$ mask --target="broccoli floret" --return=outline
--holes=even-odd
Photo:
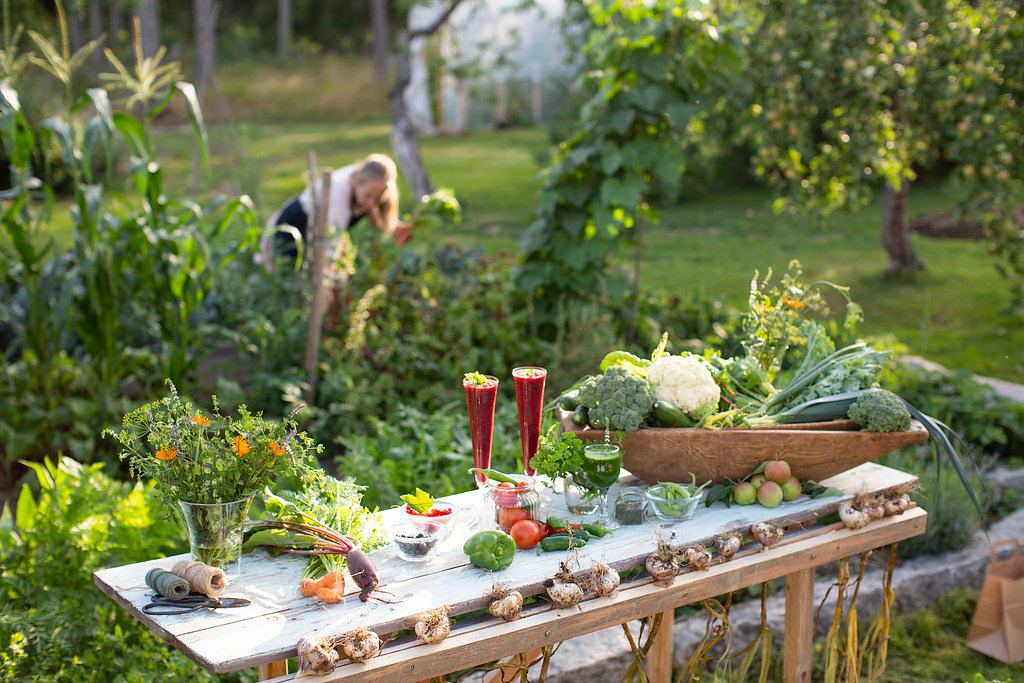
[[[647,381],[637,376],[622,366],[615,366],[583,383],[579,388],[580,403],[587,407],[591,426],[631,432],[636,431],[645,420],[653,408],[655,399],[653,391]]]
[[[911,417],[902,399],[891,392],[881,389],[871,389],[864,392],[850,407],[848,411],[848,417],[859,425],[863,430],[873,432],[890,432],[905,431],[910,428]]]

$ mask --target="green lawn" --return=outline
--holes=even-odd
[[[958,240],[914,239],[929,269],[897,282],[883,276],[886,262],[880,240],[878,208],[833,216],[826,227],[808,217],[776,216],[769,210],[770,195],[764,190],[735,190],[663,209],[660,225],[648,227],[641,284],[647,289],[698,290],[738,305],[744,301],[750,277],[754,269],[783,268],[791,258],[801,259],[810,277],[823,277],[853,286],[854,296],[866,308],[866,333],[894,336],[914,351],[946,365],[1018,381],[1024,381],[1024,322],[1003,317],[1007,289],[995,270],[983,244]],[[465,206],[465,225],[450,237],[497,252],[514,250],[518,233],[530,221],[538,187],[538,161],[550,146],[542,129],[513,129],[455,137],[438,137],[422,140],[423,155],[437,185],[453,187]],[[371,152],[389,150],[387,123],[243,124],[233,136],[224,128],[211,129],[213,161],[201,194],[217,191],[247,192],[255,198],[264,219],[283,201],[299,192],[305,181],[306,151],[315,150],[322,166],[341,166]],[[191,149],[186,128],[160,131],[158,142],[172,194],[190,189]],[[954,205],[956,190],[945,186],[916,187],[910,195],[913,215]],[[54,231],[62,242],[67,241],[67,211],[59,212]],[[407,188],[403,188],[403,206],[411,202]]]

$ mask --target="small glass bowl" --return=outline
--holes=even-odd
[[[658,520],[665,522],[676,522],[690,519],[704,495],[704,490],[689,498],[667,498],[661,495],[663,490],[660,484],[649,487],[645,492],[645,496],[649,504],[648,506]]]
[[[447,515],[431,516],[410,512],[407,508],[403,508],[403,514],[391,534],[396,551],[402,559],[411,562],[420,562],[428,560],[433,553],[443,542],[454,528],[458,511],[456,506],[445,501],[436,501],[435,508],[450,508],[451,512]]]

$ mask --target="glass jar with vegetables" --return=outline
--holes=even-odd
[[[492,502],[494,513],[494,521],[501,530],[508,532],[515,523],[521,520],[539,520],[541,511],[541,497],[535,486],[534,478],[521,475],[509,475],[491,470],[484,470],[486,478],[485,489],[488,499]]]
[[[704,489],[710,482],[697,485],[694,477],[692,482],[688,484],[669,482],[661,482],[648,488],[645,495],[655,516],[663,522],[678,522],[690,518],[703,496]]]

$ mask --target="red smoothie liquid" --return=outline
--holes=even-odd
[[[530,464],[533,455],[537,452],[542,420],[544,390],[547,371],[539,367],[522,367],[512,370],[516,393],[524,471],[528,476],[533,476],[534,471]]]
[[[470,380],[464,379],[463,383],[469,418],[473,452],[474,467],[485,469],[490,468],[495,409],[498,383],[497,377],[486,376],[487,382],[483,384],[476,384]],[[476,477],[478,486],[482,486],[487,479],[478,473]]]

